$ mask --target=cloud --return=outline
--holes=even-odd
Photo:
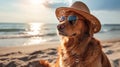
[[[63,7],[64,5],[64,7],[69,5],[69,2],[56,1],[47,1],[43,3],[44,6],[48,8],[52,8]]]
[[[119,5],[120,1],[120,0],[102,0],[96,1],[98,0],[91,0],[93,1],[89,0],[46,0],[43,5],[48,8],[55,8],[63,6],[63,7],[68,6],[70,6],[73,2],[77,1],[81,1],[88,5],[89,8],[93,10],[120,10],[120,3]]]

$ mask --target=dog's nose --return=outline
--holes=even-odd
[[[60,32],[61,31],[65,28],[65,25],[63,24],[59,24],[58,26],[57,24],[57,28]]]

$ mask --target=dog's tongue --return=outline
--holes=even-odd
[[[75,33],[73,34],[71,35],[74,36],[77,34]]]

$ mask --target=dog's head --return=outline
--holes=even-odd
[[[89,32],[89,28],[88,23],[90,21],[88,21],[82,16],[74,12],[70,11],[66,12],[65,13],[65,14],[60,17],[59,20],[60,22],[57,27],[58,31],[58,34],[62,36],[69,37],[73,37],[71,38],[78,36],[82,36],[87,33]]]

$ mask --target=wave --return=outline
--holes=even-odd
[[[36,37],[40,37],[51,36],[49,37],[54,36],[58,35],[55,33],[48,33],[50,34],[39,35],[41,34],[35,35],[30,35],[26,34],[14,35],[4,35],[0,36],[0,39],[4,39],[17,38],[27,38]]]
[[[120,29],[117,29],[113,28],[111,29],[103,29],[99,32],[102,33],[111,32],[116,31],[120,31]]]
[[[120,24],[104,24],[106,25],[102,25],[102,28],[100,32],[103,33],[116,31],[120,31]]]
[[[0,32],[16,32],[23,31],[27,31],[24,29],[0,29]]]
[[[102,24],[102,26],[120,26],[120,24]]]

